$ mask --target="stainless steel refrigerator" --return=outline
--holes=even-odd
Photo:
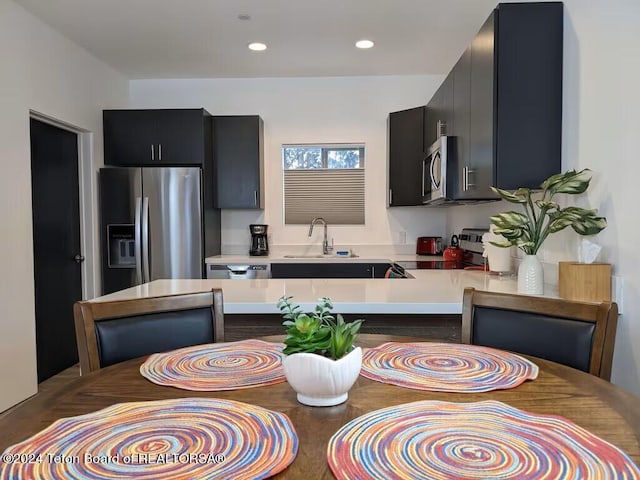
[[[203,193],[202,169],[198,167],[152,167],[130,168],[109,167],[100,169],[99,180],[103,263],[103,290],[105,294],[158,279],[176,279],[203,278],[205,255],[219,254],[220,236],[219,212],[213,212]]]

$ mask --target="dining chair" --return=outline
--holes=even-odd
[[[591,303],[554,298],[481,291],[466,287],[464,291],[461,338],[463,343],[493,347],[542,358],[575,368],[610,381],[618,312],[616,303],[609,302]]]
[[[209,292],[182,294],[145,298],[99,302],[79,301],[74,304],[74,317],[81,374],[85,374],[129,359],[188,346],[224,341],[223,290],[216,288]]]

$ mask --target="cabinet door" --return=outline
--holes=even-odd
[[[450,135],[454,120],[453,113],[453,87],[454,80],[453,75],[453,71],[451,71],[435,93],[427,105],[426,109],[425,132],[425,148],[427,149],[442,135]]]
[[[127,166],[156,165],[157,156],[153,148],[154,140],[154,115],[152,110],[104,110],[103,115],[104,157],[104,165]]]
[[[153,144],[155,149],[155,165],[202,165],[204,160],[204,109],[177,109],[173,110],[154,110],[154,121],[155,131]]]
[[[425,107],[423,106],[402,111],[390,113],[388,120],[388,140],[389,144],[388,161],[389,188],[388,201],[388,206],[410,206],[421,205],[422,199],[422,171],[426,148],[423,137],[424,125]]]
[[[353,263],[346,262],[342,263],[271,263],[271,278],[384,278],[385,271],[392,265],[388,264],[379,264]]]
[[[448,159],[451,174],[447,177],[448,185],[448,190],[455,199],[462,196],[462,191],[464,176],[469,165],[470,153],[469,154],[470,116],[471,47],[468,47],[455,65],[453,71],[453,126],[449,133],[455,137],[455,154]]]
[[[426,107],[424,127],[424,135],[425,151],[439,138],[439,122],[441,121],[443,108],[443,97],[441,89],[439,88],[428,103]]]
[[[264,197],[263,190],[263,122],[260,116],[213,116],[213,142],[214,162],[216,174],[216,183],[215,202],[216,208],[227,208],[258,209],[263,208]]]
[[[562,139],[563,6],[561,2],[501,4],[498,9],[497,38],[496,42],[497,68],[496,145],[496,163],[495,182],[500,188],[511,189],[522,187],[536,188],[548,177],[561,171]]]
[[[494,51],[494,13],[487,20],[473,40],[471,45],[470,120],[469,132],[470,154],[468,166],[463,173],[462,186],[460,198],[496,198],[489,188],[493,183],[494,145],[494,85],[495,60]]]
[[[202,165],[205,151],[204,134],[204,119],[205,111],[201,109],[178,109],[174,110],[107,110],[103,111],[105,165],[129,166],[194,165]]]

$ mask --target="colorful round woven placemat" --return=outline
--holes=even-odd
[[[509,352],[486,347],[462,344],[421,342],[409,343],[388,342],[374,348],[366,349],[363,355],[361,375],[372,380],[413,389],[450,392],[484,392],[492,390],[513,388],[527,380],[537,378],[538,366],[524,358]]]
[[[338,480],[366,479],[394,480],[399,479],[420,479],[441,480],[462,479],[587,480],[640,479],[640,472],[627,455],[612,445],[562,417],[525,412],[496,401],[472,403],[454,403],[434,401],[420,401],[374,411],[352,420],[335,433],[329,442],[327,456],[330,467]]]
[[[283,345],[259,340],[242,340],[244,341],[200,345],[151,355],[140,367],[141,374],[153,383],[194,391],[212,391],[231,390],[264,386],[284,382],[285,378],[282,366],[283,352]]]
[[[298,437],[287,415],[237,401],[195,398],[117,404],[90,414],[61,419],[32,437],[5,450],[0,460],[0,479],[80,479],[84,480],[113,479],[263,479],[282,471],[293,461],[297,453]]]

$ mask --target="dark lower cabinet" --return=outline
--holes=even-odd
[[[263,141],[263,121],[258,115],[249,116],[214,116],[212,120],[213,144],[213,153],[216,175],[215,208],[260,209],[264,207]]]
[[[271,278],[383,278],[391,264],[387,263],[326,263],[271,263]]]
[[[207,145],[206,137],[210,137],[210,115],[205,109],[159,109],[155,110],[103,110],[104,151],[104,164],[111,166],[159,166],[204,165]]]

